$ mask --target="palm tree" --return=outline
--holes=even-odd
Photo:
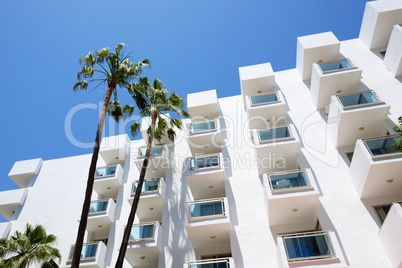
[[[25,232],[23,233],[16,231],[15,234],[8,239],[4,238],[0,239],[0,257],[1,259],[0,266],[6,268],[24,268],[34,264],[39,265],[44,268],[48,268],[59,267],[55,260],[57,260],[60,264],[61,255],[58,249],[51,246],[56,240],[56,236],[51,234],[47,235],[45,228],[41,225],[33,226],[27,223]]]
[[[400,136],[400,137],[397,141],[392,144],[395,149],[401,152],[402,152],[402,117],[401,115],[398,119],[399,124],[395,125],[393,128]]]
[[[80,57],[79,62],[83,65],[82,69],[77,75],[78,81],[73,88],[74,91],[80,90],[81,91],[87,90],[88,86],[93,83],[96,84],[95,88],[101,85],[107,85],[108,89],[104,102],[98,125],[92,157],[89,171],[86,191],[75,246],[71,267],[78,268],[80,259],[87,222],[91,199],[98,156],[99,155],[100,143],[107,109],[110,105],[109,113],[115,118],[131,116],[134,107],[126,105],[122,110],[117,99],[117,86],[124,88],[128,88],[133,80],[138,78],[142,71],[142,67],[149,67],[150,63],[147,59],[139,62],[136,64],[131,62],[128,56],[125,56],[121,51],[125,44],[120,43],[115,48],[115,52],[109,52],[107,47],[89,54],[85,57]],[[114,94],[114,101],[110,102],[112,94]],[[87,77],[91,80],[86,81]],[[93,77],[96,72],[97,76]]]
[[[173,142],[175,138],[175,132],[174,128],[182,129],[182,121],[179,119],[170,119],[165,114],[169,112],[177,113],[180,118],[187,118],[190,116],[185,108],[185,100],[174,92],[169,95],[167,90],[159,79],[155,79],[152,84],[147,77],[137,79],[139,82],[132,85],[129,90],[136,104],[140,111],[141,118],[148,117],[151,119],[151,123],[147,131],[148,135],[147,148],[138,183],[133,203],[123,237],[117,261],[115,267],[122,267],[128,243],[131,230],[140,198],[141,191],[151,151],[152,144],[154,139],[160,141],[165,135]],[[131,134],[134,136],[140,130],[140,125],[138,121],[131,126]]]

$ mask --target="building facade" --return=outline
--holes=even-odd
[[[173,144],[165,140],[154,143],[136,218],[131,234],[124,267],[159,268],[194,268],[321,267],[402,267],[402,154],[391,147],[398,137],[392,128],[402,114],[402,2],[398,0],[380,0],[367,3],[359,38],[340,42],[332,32],[298,37],[296,68],[277,72],[267,63],[239,68],[241,95],[218,99],[215,89],[187,95],[188,110],[192,116]],[[69,268],[85,191],[90,154],[45,161],[37,159],[16,162],[8,175],[21,189],[0,192],[0,214],[9,221],[0,224],[0,236],[6,237],[18,230],[23,230],[27,222],[44,224],[49,233],[56,234],[63,258],[60,266]],[[141,132],[144,139],[131,141],[126,134],[103,138],[81,263],[82,267],[114,267],[145,153],[147,120],[143,120]]]

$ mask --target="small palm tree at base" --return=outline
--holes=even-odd
[[[39,265],[43,268],[50,268],[59,267],[57,263],[60,263],[61,255],[58,249],[51,246],[56,240],[56,236],[51,234],[47,235],[45,228],[41,225],[33,226],[27,223],[25,232],[23,233],[16,231],[15,234],[8,239],[0,239],[0,260],[1,258],[0,267],[9,268],[23,268],[28,267],[34,264]]]
[[[400,137],[397,141],[392,144],[395,149],[401,152],[402,152],[402,116],[398,117],[399,125],[396,125],[392,128],[400,135]]]
[[[126,105],[122,110],[117,99],[117,87],[123,88],[127,88],[131,85],[131,81],[138,78],[142,71],[142,67],[150,67],[149,60],[143,60],[136,64],[130,62],[129,58],[120,51],[124,48],[124,44],[118,44],[115,49],[115,52],[109,52],[108,48],[104,48],[99,51],[95,51],[94,54],[90,53],[85,57],[80,57],[80,62],[83,66],[81,71],[77,75],[79,81],[74,85],[73,90],[87,90],[90,83],[97,83],[96,87],[107,84],[108,89],[104,101],[103,106],[98,125],[93,152],[90,165],[85,196],[75,246],[71,267],[74,268],[79,268],[80,259],[90,206],[96,168],[100,147],[100,143],[107,110],[109,105],[113,106],[112,115],[117,114],[121,114],[128,117],[132,114],[134,107]],[[114,95],[114,101],[110,102],[112,95]],[[93,74],[98,74],[95,78]],[[87,77],[91,80],[86,81]]]
[[[154,138],[159,141],[166,135],[173,143],[176,134],[173,128],[182,129],[182,121],[179,119],[170,119],[164,114],[171,112],[177,113],[180,118],[187,118],[190,116],[185,108],[185,99],[181,98],[174,91],[168,96],[168,92],[160,80],[156,79],[152,83],[146,77],[138,79],[138,83],[132,85],[129,90],[136,104],[140,111],[141,118],[150,117],[151,123],[147,131],[148,135],[147,148],[136,191],[134,199],[125,230],[117,261],[115,267],[122,268],[131,230],[140,198],[141,191],[145,176],[146,171],[148,164]],[[135,122],[131,127],[131,133],[134,137],[140,128],[139,122]]]

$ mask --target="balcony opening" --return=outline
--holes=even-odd
[[[231,268],[229,259],[225,258],[221,259],[204,259],[199,261],[189,262],[187,266],[187,268]]]
[[[99,242],[95,242],[97,243],[91,243],[83,244],[82,250],[81,252],[81,256],[80,260],[82,261],[95,260]],[[68,260],[70,263],[72,260],[72,259],[74,252],[74,248],[75,246],[73,245],[70,252]]]
[[[356,93],[340,95],[337,97],[344,108],[350,108],[358,106],[364,106],[376,104],[381,103],[375,94],[371,91],[368,91],[364,92]]]
[[[89,216],[91,216],[101,214],[106,212],[108,205],[108,200],[99,200],[97,201],[92,201],[90,205]]]
[[[287,256],[289,262],[306,261],[304,260],[323,259],[336,257],[335,256],[329,235],[327,232],[313,232],[309,233],[301,233],[283,236],[283,240]]]
[[[191,123],[190,126],[190,133],[193,134],[208,132],[210,132],[216,130],[216,121],[214,120],[212,121],[205,122],[199,123]]]
[[[385,137],[378,138],[366,139],[363,140],[372,157],[377,157],[394,155],[395,154],[400,155],[401,153],[393,147],[393,143],[397,142],[400,138],[398,134],[393,136]]]
[[[208,217],[223,216],[225,215],[224,208],[224,204],[223,200],[219,199],[220,200],[211,200],[209,201],[205,200],[201,201],[197,201],[190,203],[189,204],[190,215],[190,219],[194,219],[204,217]]]
[[[341,59],[343,60],[329,61],[331,62],[318,63],[318,64],[321,69],[322,73],[329,73],[339,71],[356,68],[353,65],[349,60],[350,59]]]
[[[279,99],[277,93],[267,93],[269,94],[264,94],[252,95],[249,97],[250,99],[251,106],[261,105],[275,102],[279,101]]]
[[[266,129],[258,130],[258,134],[260,142],[264,142],[269,141],[283,139],[291,138],[292,136],[292,134],[289,127],[287,126],[282,126],[284,127],[279,127]]]
[[[383,224],[387,215],[393,204],[384,204],[386,205],[382,205],[376,206],[374,207],[376,211],[379,218],[380,218],[381,224]],[[402,202],[396,202],[398,203],[402,205]]]
[[[163,151],[163,145],[154,145],[156,146],[152,146],[151,149],[150,156],[152,156],[161,155]],[[145,146],[141,147],[140,146],[139,153],[139,157],[141,158],[145,157],[147,149],[147,147]]]
[[[155,225],[153,224],[138,224],[140,225],[136,225],[132,226],[129,239],[129,242],[137,242],[145,240],[152,240],[154,237]]]
[[[220,166],[219,155],[210,155],[212,156],[195,157],[190,159],[190,170],[195,170],[213,168],[218,167]]]
[[[302,187],[310,187],[310,184],[306,173],[302,170],[296,171],[298,170],[294,171],[293,171],[269,174],[268,176],[270,185],[273,193],[274,192],[286,190],[298,190]]]
[[[158,190],[160,178],[158,178],[154,179],[144,180],[141,191],[141,194],[145,194],[157,191]],[[136,192],[138,184],[138,181],[137,181],[133,183],[133,184],[131,196],[134,196]]]
[[[95,179],[106,177],[110,177],[115,175],[117,166],[113,166],[111,167],[107,167],[99,168],[96,170]]]

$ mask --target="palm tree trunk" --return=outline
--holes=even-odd
[[[141,171],[133,203],[125,229],[119,253],[118,258],[116,262],[115,268],[122,268],[123,263],[127,248],[130,235],[136,212],[139,202],[142,188],[147,168],[151,151],[153,139],[153,135],[155,128],[156,121],[157,115],[151,115],[152,120],[151,123],[152,131],[151,135],[149,135],[146,154],[144,160]]]
[[[71,268],[78,268],[79,266],[85,233],[90,206],[93,188],[97,162],[99,154],[100,146],[100,140],[101,138],[107,110],[112,94],[117,85],[112,83],[107,86],[109,87],[104,101],[102,110],[98,125],[92,157],[90,166],[89,171],[86,191],[78,231],[75,245],[74,250]]]

